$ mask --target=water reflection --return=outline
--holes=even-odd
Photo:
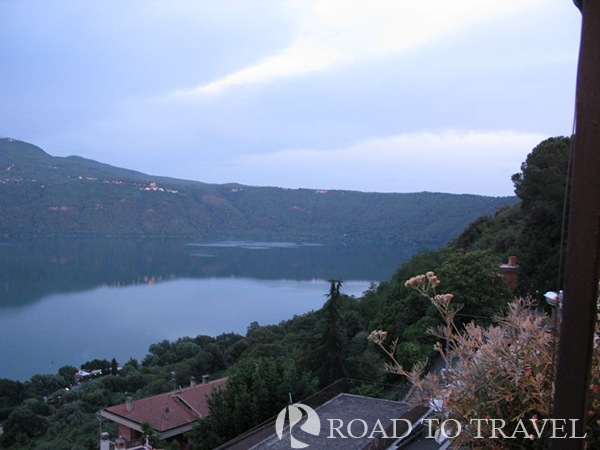
[[[418,245],[392,246],[363,245],[357,246],[310,244],[249,242],[245,241],[195,242],[174,239],[164,240],[98,240],[88,239],[58,240],[5,242],[0,248],[0,307],[24,307],[50,294],[83,291],[102,286],[121,287],[145,284],[154,284],[179,278],[218,278],[241,277],[255,279],[276,279],[302,280],[340,278],[346,280],[379,280],[389,278],[398,265],[418,250]]]
[[[256,321],[262,324],[276,323],[322,306],[328,287],[327,279],[338,278],[345,280],[343,292],[359,296],[372,282],[389,278],[398,265],[415,251],[415,247],[361,246],[224,241],[219,243],[182,240],[81,240],[12,241],[0,246],[0,341],[11,343],[0,347],[0,378],[25,379],[35,373],[55,373],[60,366],[68,364],[78,366],[83,362],[95,358],[115,358],[122,363],[130,357],[143,358],[150,344],[161,340],[201,334],[214,335],[231,331],[243,334],[250,323]]]

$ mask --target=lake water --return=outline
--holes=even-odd
[[[49,240],[5,242],[0,245],[0,378],[25,380],[35,373],[54,373],[63,365],[78,365],[94,358],[117,359],[121,364],[131,357],[144,358],[150,343],[203,334],[214,336],[226,332],[245,333],[249,323],[256,321],[265,326],[322,307],[329,285],[327,280],[333,278],[344,280],[342,292],[358,296],[374,282],[389,278],[401,262],[409,258],[418,248],[414,246],[365,245],[361,246],[232,241],[212,242],[170,239],[166,240]]]

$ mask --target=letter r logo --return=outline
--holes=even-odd
[[[283,409],[279,414],[275,422],[276,432],[279,440],[283,440],[283,430],[285,426],[285,420],[289,411],[289,424],[291,448],[294,449],[299,449],[308,447],[308,445],[294,438],[292,432],[293,428],[302,420],[302,410],[306,413],[307,417],[306,421],[300,427],[301,430],[307,433],[315,436],[319,435],[321,426],[319,417],[313,409],[306,405],[297,403],[289,406]]]

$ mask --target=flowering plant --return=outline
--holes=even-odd
[[[505,314],[496,317],[494,325],[483,327],[472,322],[459,329],[454,322],[460,306],[454,304],[452,294],[438,294],[435,289],[441,284],[434,272],[410,278],[404,285],[424,295],[435,307],[443,318],[442,326],[427,331],[439,339],[434,348],[440,355],[445,367],[425,374],[426,362],[417,363],[411,370],[406,370],[396,359],[397,339],[387,344],[387,332],[380,330],[373,331],[367,338],[383,350],[390,360],[384,365],[387,371],[404,376],[413,384],[413,391],[407,401],[415,404],[428,403],[435,418],[461,423],[460,433],[453,434],[457,446],[494,449],[507,448],[544,448],[552,432],[551,428],[540,426],[551,416],[554,388],[554,362],[557,344],[557,337],[549,317],[538,309],[531,298],[519,298],[509,303]],[[594,354],[588,432],[586,444],[591,449],[599,441],[600,407],[600,349],[596,344]]]

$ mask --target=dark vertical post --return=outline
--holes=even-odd
[[[596,314],[596,306],[600,265],[600,0],[583,0],[582,5],[583,20],[577,80],[576,109],[577,113],[567,250],[563,312],[560,337],[553,418],[567,420],[566,434],[571,436],[570,420],[577,419],[577,436],[582,436],[587,415],[587,405]],[[552,439],[551,449],[583,449],[583,439]]]

